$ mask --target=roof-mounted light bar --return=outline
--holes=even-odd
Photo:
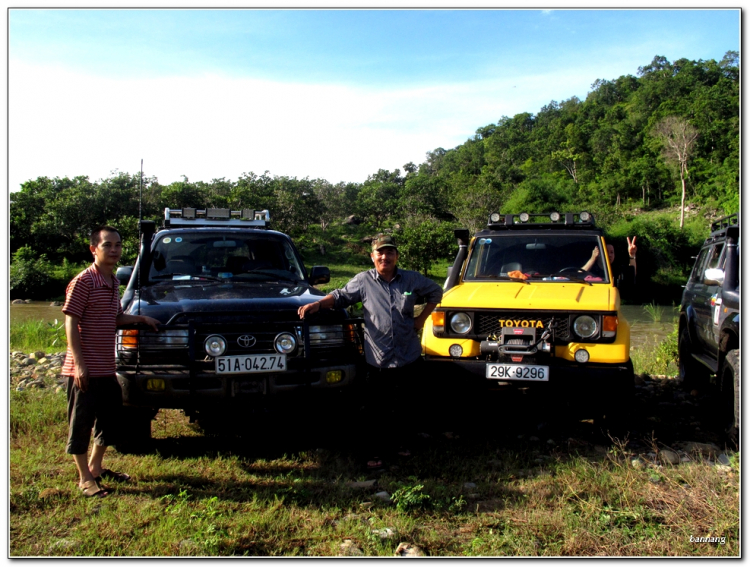
[[[503,215],[497,212],[490,214],[488,224],[489,229],[495,229],[524,226],[543,227],[548,227],[551,225],[562,225],[574,227],[589,228],[595,226],[594,216],[585,211],[578,213],[564,213],[554,212],[547,214],[530,213],[508,214]]]
[[[255,227],[268,228],[270,221],[269,210],[254,210],[250,209],[234,210],[222,208],[198,209],[185,207],[180,209],[174,209],[166,208],[164,226],[168,227],[189,226]]]

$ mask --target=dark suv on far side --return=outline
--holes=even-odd
[[[731,433],[735,435],[739,432],[740,418],[740,231],[739,214],[735,213],[717,220],[711,226],[711,232],[701,248],[683,293],[679,317],[679,376],[686,388],[693,389],[707,384],[712,378],[725,400],[732,402],[734,416],[727,418]]]

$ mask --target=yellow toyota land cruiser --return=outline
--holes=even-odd
[[[587,405],[597,416],[621,414],[634,390],[633,366],[630,357],[630,327],[620,312],[620,294],[613,279],[604,238],[589,212],[571,213],[490,215],[487,227],[470,238],[467,230],[454,231],[459,243],[459,252],[446,280],[443,300],[424,327],[422,345],[430,376],[441,376],[450,390],[456,388],[510,386],[545,388],[551,393],[575,401],[598,401]]]

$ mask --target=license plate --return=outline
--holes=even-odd
[[[486,364],[486,378],[496,380],[544,381],[549,381],[549,366],[490,363]]]
[[[286,355],[282,354],[275,355],[253,355],[237,356],[217,357],[215,360],[215,368],[217,373],[222,374],[270,373],[286,371]]]

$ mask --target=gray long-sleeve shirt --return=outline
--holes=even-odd
[[[364,309],[365,329],[365,356],[368,364],[381,368],[401,367],[418,359],[421,354],[421,346],[414,325],[414,306],[418,297],[423,297],[429,303],[440,303],[443,293],[441,287],[430,279],[414,271],[397,269],[392,281],[388,282],[379,276],[375,268],[355,275],[344,288],[331,292],[337,307],[347,307],[361,301]]]

